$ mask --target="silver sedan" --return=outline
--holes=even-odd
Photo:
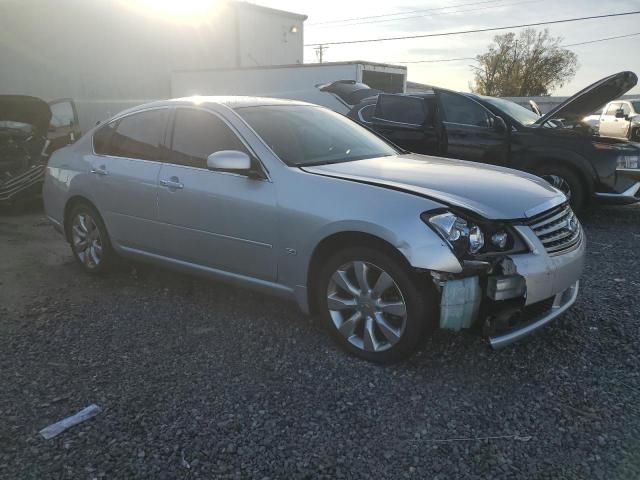
[[[343,116],[314,105],[274,99],[197,97],[146,104],[122,113],[87,133],[80,141],[53,154],[47,168],[44,191],[47,216],[66,237],[77,260],[88,273],[108,270],[117,255],[168,266],[255,288],[295,300],[304,312],[318,314],[338,342],[349,351],[373,362],[391,362],[410,355],[433,328],[458,330],[480,324],[493,347],[505,346],[549,322],[571,306],[576,298],[585,250],[584,234],[564,195],[539,178],[515,170],[461,161],[409,154]]]

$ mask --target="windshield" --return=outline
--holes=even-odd
[[[633,100],[635,101],[631,101],[631,103],[633,106],[633,108],[636,113],[640,113],[640,100]]]
[[[529,126],[535,123],[540,117],[534,112],[511,101],[493,97],[481,97],[486,101],[502,111],[524,126]]]
[[[392,155],[399,153],[395,148],[377,136],[346,117],[321,107],[302,105],[287,105],[285,106],[264,106],[239,108],[235,110],[260,136],[278,156],[283,161],[290,166],[306,166],[350,161]]]

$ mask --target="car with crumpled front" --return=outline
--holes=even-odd
[[[458,330],[479,326],[494,347],[506,346],[546,325],[573,305],[577,297],[586,246],[585,235],[564,194],[536,176],[506,168],[408,153],[346,117],[319,106],[294,101],[245,97],[194,97],[148,104],[125,111],[87,133],[80,141],[55,153],[47,165],[44,192],[46,215],[67,240],[76,259],[88,274],[106,271],[118,256],[140,260],[260,290],[296,301],[304,312],[317,314],[336,341],[348,351],[373,362],[391,362],[412,354],[435,328]]]

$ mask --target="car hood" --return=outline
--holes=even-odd
[[[302,167],[305,172],[366,183],[404,191],[424,196],[444,204],[461,208],[474,212],[488,219],[524,219],[535,215],[566,201],[566,196],[540,178],[515,170],[472,162],[413,154],[390,156],[318,166]]]
[[[540,117],[534,124],[543,125],[553,118],[560,118],[570,121],[574,121],[579,120],[594,111],[602,107],[610,101],[620,97],[637,84],[638,79],[635,73],[628,71],[625,71],[606,77],[585,88],[566,100],[546,114]]]
[[[10,121],[24,123],[32,125],[42,132],[46,132],[49,126],[52,114],[48,103],[36,97],[20,95],[0,95],[0,121]]]

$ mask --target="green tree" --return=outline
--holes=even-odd
[[[492,96],[533,96],[548,95],[555,89],[561,87],[573,78],[579,66],[576,54],[561,47],[562,37],[552,37],[547,29],[538,32],[533,28],[524,29],[517,37],[513,32],[495,36],[486,53],[476,56],[479,66],[474,67],[474,81],[471,88],[474,93]]]

